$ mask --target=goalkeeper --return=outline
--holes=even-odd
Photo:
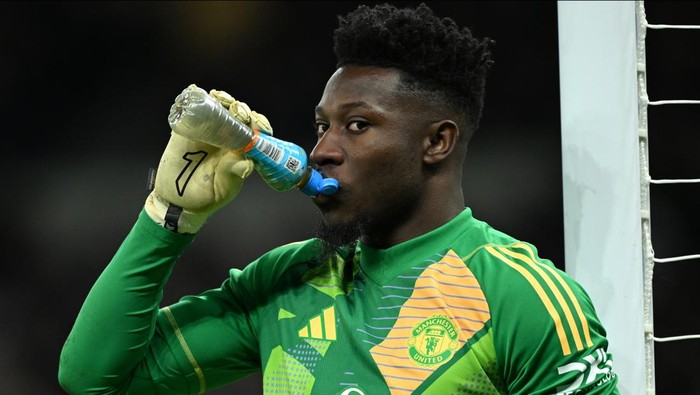
[[[491,62],[489,39],[476,39],[467,28],[460,28],[450,19],[437,17],[426,5],[400,9],[383,3],[372,7],[362,6],[342,18],[333,36],[338,68],[329,79],[316,108],[315,122],[318,140],[309,158],[320,172],[339,181],[337,194],[313,198],[323,217],[317,237],[271,250],[241,270],[233,269],[221,286],[161,307],[162,291],[175,264],[208,218],[234,198],[253,169],[252,162],[232,152],[172,134],[162,156],[153,188],[134,226],[89,293],[62,350],[59,381],[67,393],[196,394],[220,387],[255,372],[262,372],[265,394],[437,394],[460,393],[499,394],[617,394],[617,380],[604,331],[589,297],[580,285],[538,255],[535,247],[496,230],[474,217],[464,201],[461,174],[469,140],[478,126],[482,110],[486,75]],[[268,119],[224,92],[210,92],[240,120],[263,133],[273,133]],[[199,160],[187,183],[178,178],[196,153]],[[241,228],[237,237],[250,237]]]

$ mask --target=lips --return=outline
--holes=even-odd
[[[323,178],[336,178],[328,171],[329,169],[327,165],[325,168],[322,166],[315,166],[314,169],[315,170],[319,173],[320,173]]]
[[[314,169],[318,171],[323,178],[332,178],[338,180],[338,191],[331,195],[320,194],[313,198],[314,203],[322,209],[329,208],[330,210],[330,206],[339,204],[340,195],[341,195],[343,191],[343,187],[344,183],[329,170],[327,166],[325,170],[322,166],[319,166]]]
[[[339,190],[335,193],[331,195],[328,195],[320,194],[314,197],[313,196],[314,203],[320,206],[321,205],[327,205],[333,202],[338,202],[338,196],[341,192],[340,187]]]
[[[314,203],[317,207],[323,211],[329,211],[338,207],[342,203],[344,192],[342,187],[342,183],[339,182],[339,188],[337,192],[331,195],[320,194],[313,198],[312,199]]]

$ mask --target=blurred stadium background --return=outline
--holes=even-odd
[[[0,281],[0,380],[4,394],[61,394],[56,378],[59,353],[85,295],[130,228],[145,199],[147,168],[156,166],[169,136],[167,114],[174,97],[191,82],[207,89],[223,89],[269,117],[278,137],[296,142],[309,151],[314,146],[313,109],[334,66],[331,34],[339,15],[354,9],[360,2],[307,1],[279,2],[0,2],[0,82],[5,93],[0,96],[4,136],[3,242]],[[435,12],[471,27],[475,34],[496,39],[495,64],[489,77],[483,122],[470,147],[464,182],[465,195],[476,216],[513,235],[537,245],[541,255],[564,267],[556,2],[508,1],[428,2]],[[240,267],[274,246],[311,236],[317,220],[316,208],[299,193],[275,193],[254,175],[235,202],[221,211],[199,235],[197,241],[183,257],[165,291],[164,304],[221,284],[230,267]],[[666,32],[647,36],[648,87],[653,99],[700,98],[698,45],[700,32]],[[682,107],[650,109],[650,152],[652,175],[656,178],[698,177],[700,173],[698,111]],[[654,245],[658,256],[693,254],[700,244],[698,184],[652,190]],[[700,293],[696,290],[700,262],[657,266],[655,283],[656,333],[660,336],[700,332]],[[690,341],[656,345],[657,394],[700,393],[696,375],[700,342]],[[646,2],[647,18],[652,23],[700,24],[700,2]],[[213,393],[261,393],[258,375]],[[393,2],[413,6],[419,2]]]

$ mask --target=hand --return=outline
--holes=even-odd
[[[171,132],[171,136],[160,161],[156,176],[154,188],[146,200],[145,210],[152,219],[163,226],[179,233],[196,233],[211,215],[232,200],[239,193],[245,179],[251,174],[254,165],[251,160],[232,151],[187,138]],[[253,129],[257,129],[264,133],[272,134],[272,129],[266,117],[250,109],[247,104],[236,100],[224,91],[211,90],[210,95],[219,101],[230,113]]]

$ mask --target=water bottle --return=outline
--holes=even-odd
[[[201,88],[191,85],[178,95],[170,110],[168,120],[173,132],[188,138],[239,152],[254,161],[255,168],[269,186],[278,191],[286,191],[296,187],[309,196],[331,195],[339,189],[337,179],[325,178],[318,172],[307,165],[307,157],[305,151],[297,145],[253,130],[230,114],[225,107]]]

